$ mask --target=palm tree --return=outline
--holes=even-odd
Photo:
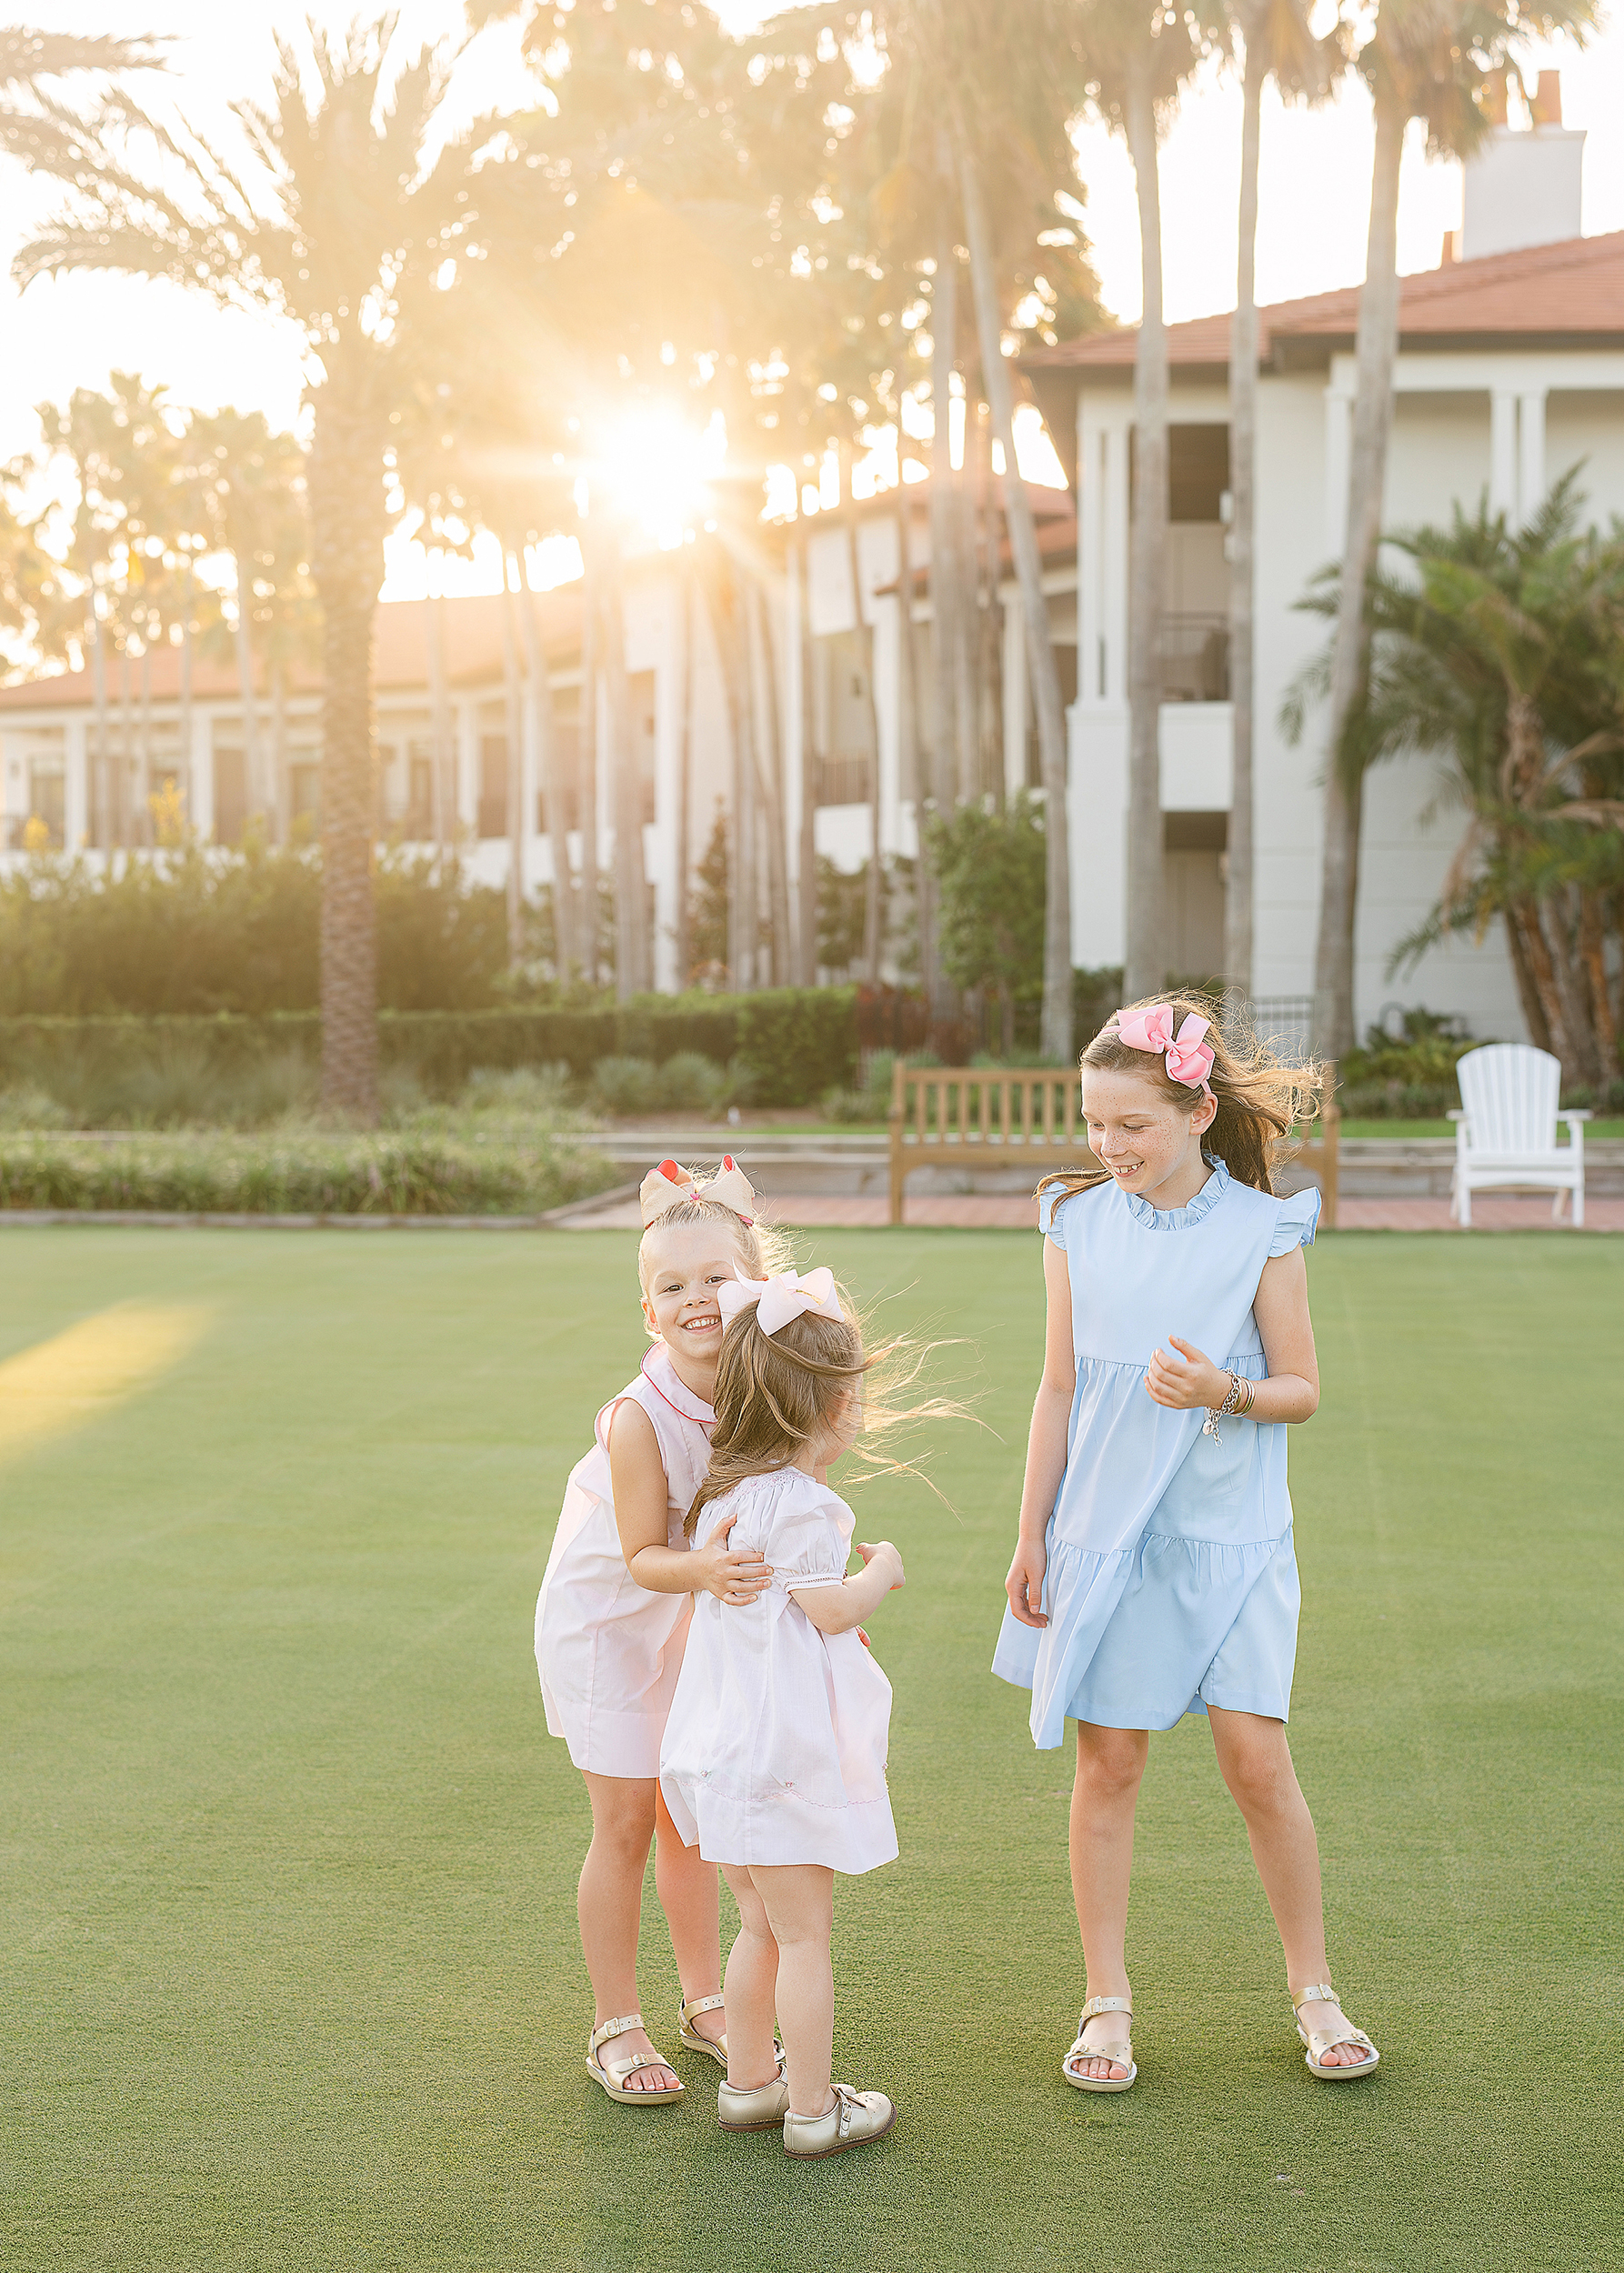
[[[1222,44],[1226,31],[1215,8],[1144,4],[1146,0],[1088,0],[1078,34],[1093,80],[1096,108],[1125,138],[1134,173],[1141,245],[1142,309],[1135,361],[1128,645],[1129,783],[1125,990],[1130,998],[1158,990],[1167,977],[1160,788],[1161,636],[1169,504],[1168,422],[1168,360],[1163,299],[1158,145],[1161,121],[1202,57]]]
[[[1398,339],[1398,205],[1403,144],[1410,119],[1425,119],[1429,147],[1435,155],[1468,155],[1487,127],[1481,98],[1489,82],[1502,74],[1519,45],[1566,34],[1580,41],[1597,18],[1598,0],[1540,0],[1529,8],[1514,0],[1381,0],[1373,28],[1356,62],[1373,91],[1375,136],[1366,276],[1361,293],[1356,345],[1357,379],[1336,644],[1328,691],[1320,909],[1315,967],[1315,1046],[1334,1059],[1356,1042],[1353,975],[1363,784],[1348,761],[1349,721],[1360,699],[1370,648],[1364,595],[1378,543]]]
[[[1559,1057],[1569,1082],[1605,1083],[1617,1074],[1619,1024],[1606,942],[1619,936],[1624,900],[1624,538],[1579,534],[1575,468],[1519,532],[1481,501],[1473,516],[1456,508],[1450,526],[1388,532],[1381,539],[1408,565],[1405,574],[1377,566],[1366,583],[1371,644],[1366,694],[1350,724],[1358,767],[1409,751],[1437,752],[1447,761],[1436,801],[1465,811],[1467,824],[1430,915],[1396,951],[1392,966],[1412,966],[1427,949],[1452,933],[1481,936],[1495,917],[1501,919],[1529,1035]],[[1316,658],[1290,693],[1284,724],[1299,735],[1309,702],[1328,689],[1335,648]],[[1330,571],[1303,605],[1335,618],[1339,600]]]
[[[1281,95],[1318,101],[1327,96],[1343,63],[1337,32],[1317,40],[1309,30],[1305,0],[1234,0],[1234,20],[1243,45],[1243,95],[1237,295],[1229,358],[1230,618],[1229,684],[1233,742],[1232,790],[1228,834],[1224,968],[1229,988],[1244,997],[1252,986],[1254,868],[1254,793],[1253,646],[1256,432],[1258,370],[1255,272],[1262,93],[1271,76]]]
[[[316,367],[309,470],[313,574],[323,612],[322,1098],[326,1108],[369,1121],[376,1116],[376,980],[372,866],[376,815],[370,649],[388,516],[386,478],[393,420],[482,352],[461,318],[460,288],[523,165],[510,148],[494,156],[486,121],[435,147],[452,70],[444,55],[419,53],[388,80],[396,19],[384,15],[336,39],[312,33],[308,58],[279,41],[270,103],[235,105],[246,152],[239,162],[195,137],[165,132],[128,105],[101,113],[75,155],[40,163],[70,190],[67,205],[16,257],[18,282],[86,267],[158,276],[284,317],[304,335]],[[533,235],[535,185],[526,179]]]
[[[54,173],[72,163],[80,147],[85,121],[46,89],[45,83],[67,78],[115,79],[127,72],[165,68],[159,43],[149,37],[80,36],[43,31],[21,25],[4,25],[0,35],[0,153],[17,157],[32,167]]]

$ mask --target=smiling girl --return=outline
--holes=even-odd
[[[536,1649],[549,1732],[565,1739],[589,1796],[594,1831],[580,1878],[577,1918],[596,2005],[587,2069],[611,2098],[633,2105],[668,2104],[682,2097],[683,2085],[645,2033],[635,1985],[642,1888],[650,1843],[656,1843],[656,1888],[670,1930],[683,1991],[678,2028],[682,2045],[727,2065],[716,1868],[682,1843],[658,1795],[658,1756],[697,1592],[734,1607],[753,1603],[772,1575],[756,1553],[727,1548],[728,1519],[691,1546],[683,1522],[708,1469],[717,1366],[724,1339],[717,1289],[736,1283],[736,1266],[758,1277],[778,1259],[771,1235],[756,1222],[753,1190],[729,1157],[717,1177],[703,1187],[670,1160],[650,1173],[642,1188],[643,1237],[637,1262],[649,1347],[637,1377],[598,1412],[593,1447],[572,1471],[536,1609]]]
[[[1320,1393],[1303,1256],[1319,1212],[1318,1192],[1275,1198],[1270,1168],[1288,1126],[1312,1111],[1318,1076],[1227,1042],[1190,996],[1122,1010],[1082,1055],[1082,1105],[1097,1169],[1045,1179],[1040,1212],[1048,1308],[1045,1364],[1031,1425],[1017,1546],[994,1671],[1033,1692],[1031,1727],[1040,1748],[1059,1746],[1066,1717],[1077,1720],[1078,1759],[1070,1822],[1070,1868],[1088,1975],[1082,2022],[1061,2071],[1084,2092],[1123,2092],[1135,2082],[1126,1935],[1136,1803],[1152,1731],[1171,1728],[1188,1712],[1208,1716],[1219,1769],[1242,1815],[1279,1934],[1306,2064],[1318,2078],[1349,2079],[1375,2069],[1376,2047],[1345,2019],[1328,1978],[1316,1836],[1285,1737],[1300,1602],[1286,1469],[1286,1426],[1311,1418]]]

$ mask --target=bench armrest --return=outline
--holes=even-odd
[[[1449,1109],[1446,1116],[1451,1121],[1459,1123],[1466,1121],[1469,1118],[1469,1113],[1463,1108]]]
[[[1568,1124],[1571,1129],[1574,1125],[1589,1121],[1593,1116],[1592,1111],[1586,1109],[1563,1110],[1558,1115],[1559,1119]]]

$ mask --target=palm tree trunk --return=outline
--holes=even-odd
[[[728,895],[728,961],[732,988],[737,992],[750,991],[755,983],[759,920],[755,872],[755,819],[751,779],[754,773],[752,691],[737,576],[725,548],[718,540],[713,546],[713,570],[707,591],[707,604],[721,668],[729,724],[731,759],[730,769]]]
[[[1559,1059],[1565,1079],[1574,1079],[1572,1039],[1568,1029],[1562,999],[1537,901],[1531,897],[1518,904],[1522,937],[1539,998],[1546,1032],[1546,1046]]]
[[[178,723],[179,747],[178,779],[183,823],[188,832],[195,824],[195,786],[193,769],[193,566],[190,552],[185,555],[183,577],[181,656],[179,669]]]
[[[904,501],[897,518],[900,566],[897,604],[898,615],[899,712],[903,746],[911,754],[917,846],[914,872],[914,904],[917,935],[921,988],[927,1006],[934,1003],[937,990],[936,897],[934,877],[927,856],[927,835],[931,808],[927,800],[931,756],[919,728],[919,682],[913,616],[914,573],[910,548],[911,512]]]
[[[1252,987],[1254,877],[1254,622],[1255,455],[1258,390],[1258,325],[1255,285],[1261,96],[1267,73],[1267,42],[1261,14],[1248,17],[1244,79],[1237,305],[1232,322],[1230,356],[1230,459],[1231,526],[1229,691],[1232,712],[1232,791],[1228,829],[1224,968],[1228,987],[1244,1000]]]
[[[596,782],[597,771],[599,579],[595,540],[584,523],[581,535],[584,560],[582,600],[581,677],[577,741],[577,790],[582,846],[580,893],[576,930],[582,975],[587,986],[596,986],[599,976],[599,866]]]
[[[1126,110],[1127,138],[1135,174],[1141,240],[1143,307],[1135,366],[1133,491],[1128,639],[1129,759],[1125,993],[1131,1001],[1158,991],[1167,976],[1159,733],[1162,686],[1160,646],[1168,508],[1168,352],[1163,305],[1158,141],[1149,55],[1135,51],[1128,66]]]
[[[755,627],[754,651],[759,654],[767,732],[765,785],[757,775],[767,822],[772,935],[772,956],[775,982],[781,985],[792,983],[794,956],[789,903],[784,768],[777,656],[765,589],[759,579],[752,579]]]
[[[962,461],[954,500],[953,530],[957,549],[954,579],[958,620],[954,664],[959,801],[977,801],[985,793],[987,776],[984,744],[986,668],[987,637],[997,608],[997,575],[984,576],[981,562],[987,466],[977,391],[967,372]]]
[[[876,681],[877,628],[871,624],[867,628],[865,666],[870,761],[868,776],[870,839],[865,876],[863,957],[869,985],[877,987],[881,983],[885,930],[883,896],[880,716]],[[853,530],[853,549],[858,627],[863,630],[862,571]]]
[[[965,657],[966,614],[951,450],[952,379],[957,361],[958,334],[957,226],[951,194],[952,172],[950,145],[945,133],[938,137],[941,207],[936,240],[931,312],[933,428],[929,506],[931,532],[930,588],[932,600],[934,676],[936,705],[934,796],[945,805],[967,799],[971,792],[970,756],[959,686]]]
[[[1350,460],[1348,517],[1331,672],[1319,923],[1315,970],[1314,1043],[1320,1054],[1339,1059],[1356,1042],[1354,977],[1362,786],[1347,750],[1348,728],[1363,695],[1370,645],[1365,591],[1379,540],[1398,335],[1397,216],[1406,115],[1402,101],[1378,93],[1366,276],[1360,297],[1356,351],[1358,377]]]
[[[516,572],[505,547],[502,632],[506,766],[505,772],[507,864],[506,882],[506,913],[508,968],[516,972],[524,961],[524,723],[516,594]]]
[[[1041,1046],[1055,1064],[1068,1064],[1072,1056],[1072,1001],[1066,725],[1047,607],[1035,521],[1016,459],[1011,380],[1002,348],[992,237],[978,167],[967,142],[961,144],[961,176],[983,374],[994,429],[1005,456],[1004,503],[1021,596],[1028,661],[1035,698],[1045,796],[1046,883],[1044,974]]]
[[[677,888],[675,907],[674,945],[678,990],[686,990],[689,985],[692,961],[690,891],[692,870],[691,820],[695,646],[690,568],[686,547],[677,568],[677,603],[681,618],[678,644],[681,675],[678,738],[675,856]]]
[[[1618,1038],[1605,964],[1605,936],[1600,895],[1589,887],[1581,892],[1579,938],[1589,986],[1599,1083],[1609,1082],[1617,1076],[1619,1068]]]
[[[116,805],[118,842],[128,845],[135,841],[129,786],[134,759],[131,706],[130,659],[127,646],[121,648],[119,659],[120,694],[120,749],[116,767]]]
[[[1551,1048],[1550,1034],[1535,973],[1526,931],[1525,903],[1506,906],[1502,916],[1520,1005],[1531,1044],[1549,1052]]]
[[[818,936],[818,882],[816,838],[816,818],[819,757],[817,742],[814,678],[815,655],[810,621],[810,576],[808,549],[804,541],[796,552],[800,652],[801,733],[798,926],[799,964],[798,984],[810,987],[817,984]]]
[[[605,600],[604,626],[615,840],[614,862],[617,937],[616,987],[617,999],[623,1002],[648,988],[648,936],[640,771],[627,668],[622,560],[617,544],[609,556]]]
[[[341,362],[319,392],[310,467],[312,569],[323,617],[321,1004],[322,1018],[321,1102],[326,1110],[376,1123],[377,1049],[376,950],[373,866],[376,811],[372,673],[374,616],[383,573],[384,498],[381,445],[366,406],[340,381]]]
[[[271,790],[269,819],[273,842],[285,842],[286,832],[283,821],[288,780],[286,683],[284,664],[278,656],[270,666],[271,733]]]
[[[1600,1064],[1586,998],[1587,989],[1582,962],[1574,944],[1577,929],[1576,891],[1570,886],[1559,888],[1538,904],[1542,926],[1551,948],[1552,965],[1569,1040],[1569,1051],[1563,1058],[1569,1079],[1592,1085],[1600,1077]]]
[[[553,715],[552,695],[546,653],[536,609],[536,596],[531,581],[527,549],[521,546],[517,556],[521,583],[519,607],[526,667],[536,723],[537,774],[545,801],[554,873],[552,891],[555,975],[560,984],[566,982],[574,956],[572,887],[566,819],[568,798]]]

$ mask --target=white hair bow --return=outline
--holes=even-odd
[[[647,1175],[639,1189],[644,1229],[677,1205],[701,1198],[717,1201],[732,1209],[747,1226],[754,1223],[757,1197],[747,1178],[730,1156],[724,1156],[720,1172],[707,1182],[701,1183],[672,1159],[665,1159]]]
[[[844,1318],[830,1267],[818,1267],[802,1277],[792,1268],[758,1281],[747,1277],[737,1267],[734,1283],[724,1282],[717,1293],[724,1325],[750,1305],[758,1303],[757,1320],[762,1331],[771,1337],[794,1319],[810,1311],[837,1321]]]

